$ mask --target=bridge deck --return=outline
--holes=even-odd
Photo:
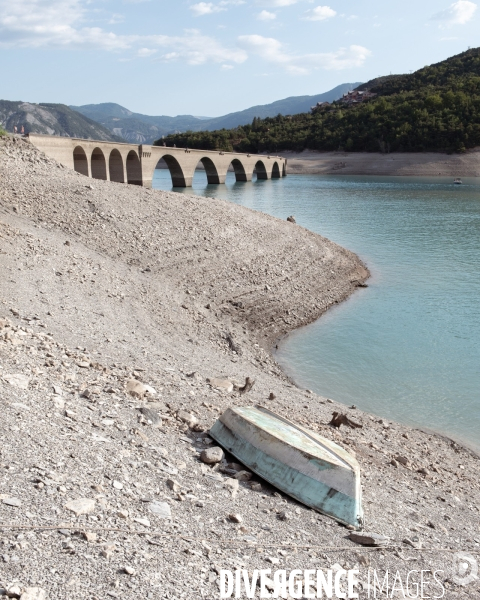
[[[109,142],[34,134],[29,134],[30,142],[50,157],[86,176],[100,179],[151,187],[154,171],[161,159],[165,161],[172,177],[173,187],[190,187],[197,167],[201,162],[206,172],[208,183],[219,184],[225,182],[228,169],[233,167],[237,181],[251,181],[255,171],[259,180],[286,176],[286,159],[278,156],[215,151]]]

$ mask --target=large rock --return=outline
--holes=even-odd
[[[157,517],[166,519],[171,517],[171,509],[168,503],[165,502],[153,501],[148,506],[149,511],[156,515]]]

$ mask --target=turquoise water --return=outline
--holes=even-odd
[[[463,186],[454,186],[450,179],[344,176],[290,175],[285,179],[236,184],[230,173],[226,185],[207,185],[204,172],[197,172],[190,193],[226,199],[284,219],[292,213],[300,225],[317,232],[358,253],[372,273],[368,288],[358,290],[350,299],[330,310],[315,323],[291,334],[280,346],[276,358],[298,384],[349,405],[353,404],[383,417],[416,426],[427,427],[464,441],[480,450],[480,180],[465,178]],[[154,187],[171,189],[169,171],[156,171]]]

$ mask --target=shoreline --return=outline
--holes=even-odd
[[[5,535],[10,541],[0,575],[0,588],[13,580],[40,582],[51,598],[74,600],[117,590],[120,595],[155,596],[166,590],[171,596],[217,598],[219,570],[242,563],[246,569],[261,569],[276,564],[285,569],[358,565],[365,585],[367,567],[408,573],[413,567],[402,555],[416,553],[415,569],[443,569],[442,583],[459,599],[474,596],[478,583],[463,588],[453,582],[451,551],[478,553],[478,544],[470,532],[480,530],[478,460],[456,443],[346,406],[293,386],[269,352],[275,339],[317,319],[329,307],[348,297],[369,274],[357,255],[301,227],[228,202],[89,179],[59,166],[24,142],[0,144],[0,263],[5,273],[0,296],[0,399],[3,415],[1,464],[8,466],[0,486],[0,498],[19,498],[14,506],[0,502],[0,524],[11,524]],[[391,538],[393,548],[371,552],[349,540],[344,527],[280,494],[264,481],[232,478],[231,458],[213,468],[199,461],[199,453],[210,445],[208,430],[226,407],[261,404],[337,442],[358,458],[361,467],[365,516],[370,529]],[[60,529],[65,521],[85,532],[99,524],[120,530],[89,537],[36,534],[34,525],[47,523]],[[212,376],[243,384],[248,376],[256,383],[246,395],[207,383]],[[64,507],[71,499],[88,498],[95,506],[90,514],[76,517]],[[353,430],[328,426],[334,411],[344,412],[363,427]],[[132,378],[154,388],[156,394],[133,398],[126,388]],[[33,527],[25,547],[15,540],[15,524]],[[164,519],[151,509],[154,502],[167,504],[170,516]],[[55,568],[55,585],[41,575]],[[14,374],[27,377],[26,387],[18,387]],[[161,529],[164,534],[150,542],[149,533]],[[76,568],[88,573],[88,578],[73,575]],[[128,530],[142,529],[143,536],[131,536]],[[241,523],[232,522],[230,514],[241,514]]]
[[[449,154],[428,152],[424,153],[397,153],[385,154],[379,153],[337,152],[304,151],[300,153],[288,152],[281,153],[287,160],[287,173],[294,174],[370,175],[385,176],[418,176],[441,177],[480,177],[480,148],[476,148],[461,154]]]

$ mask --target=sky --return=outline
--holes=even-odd
[[[480,11],[476,2],[468,0],[328,0],[124,0],[0,0],[0,99],[36,102],[55,102],[77,105],[105,102],[116,102],[135,112],[153,115],[189,114],[214,117],[292,96],[319,94],[347,82],[365,82],[380,75],[409,72],[480,45]]]

